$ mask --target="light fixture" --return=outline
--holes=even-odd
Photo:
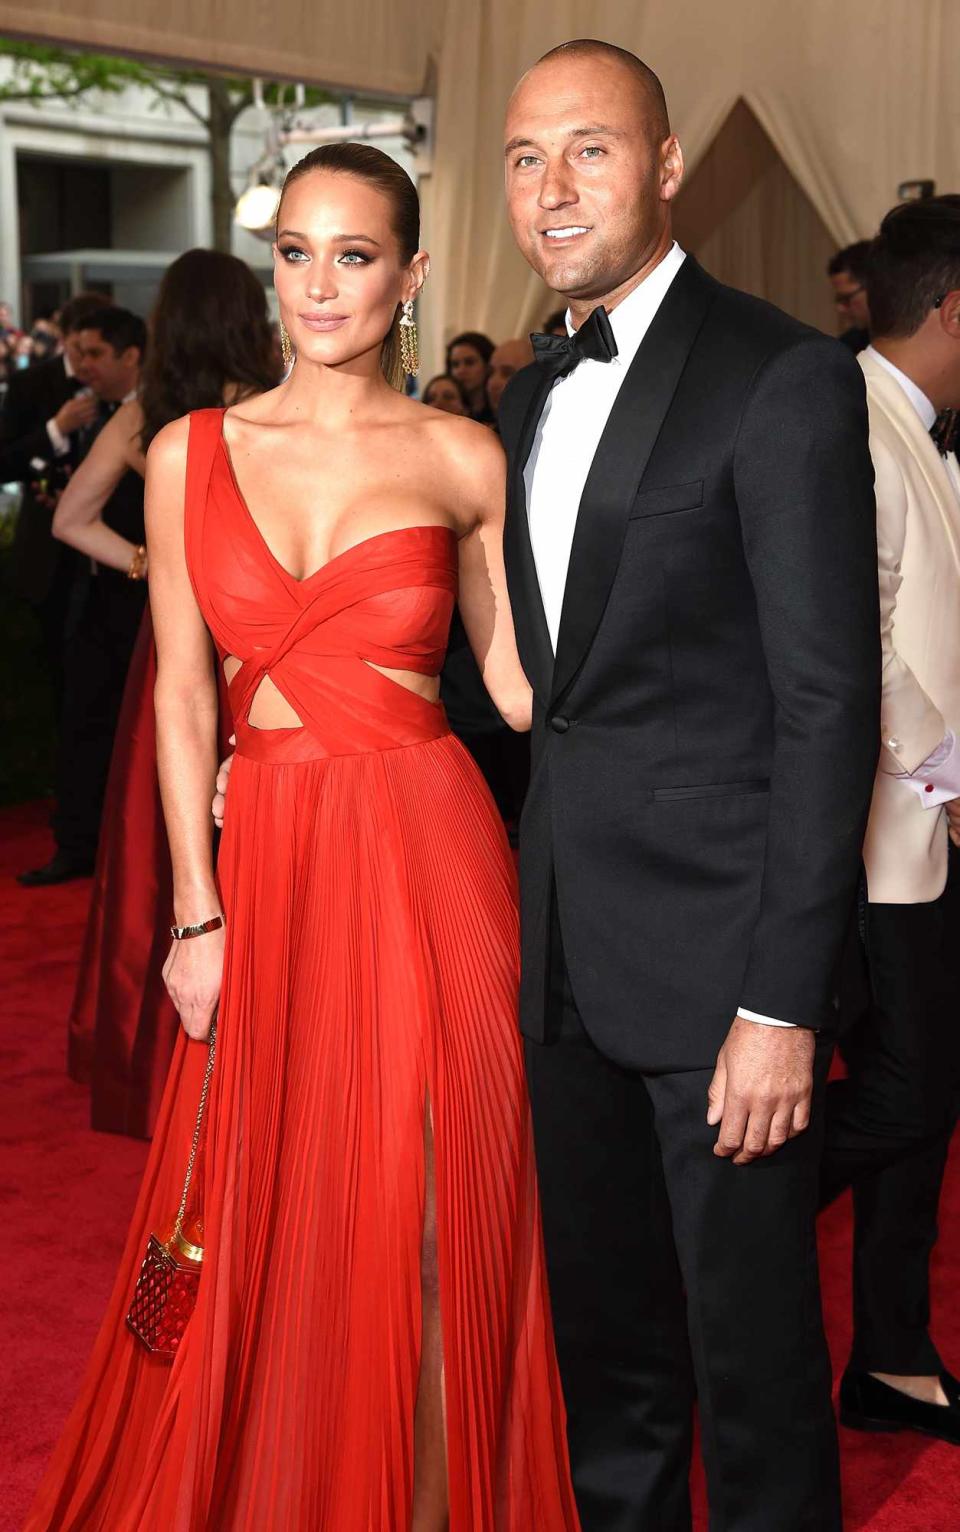
[[[262,180],[258,180],[246,188],[237,201],[234,212],[236,223],[252,234],[272,238],[280,197],[280,187]]]
[[[269,114],[263,153],[249,169],[247,186],[234,205],[234,221],[247,232],[263,240],[272,240],[286,166],[283,151],[286,145],[335,143],[400,139],[416,158],[418,175],[428,175],[432,169],[432,101],[424,96],[412,101],[404,111],[363,122],[346,122],[336,125],[311,123],[300,115],[306,100],[303,85],[294,86],[292,107],[287,101],[285,89],[277,104],[268,107],[264,102],[263,81],[255,79],[253,83],[254,106]]]
[[[912,201],[922,201],[933,196],[935,192],[935,182],[931,179],[917,179],[900,183],[897,189],[898,198],[901,202]]]

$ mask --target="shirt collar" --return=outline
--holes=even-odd
[[[622,367],[629,367],[685,257],[685,253],[675,241],[667,253],[655,268],[608,314],[617,344],[618,354],[614,361]],[[575,334],[568,309],[566,320],[568,335]]]
[[[76,375],[75,370],[71,363],[68,353],[64,350],[61,354],[61,358],[63,363],[65,374],[68,379],[73,379]]]
[[[871,345],[866,348],[866,355],[871,357],[899,384],[918,414],[926,430],[930,430],[937,417],[937,412],[933,404],[913,380]]]

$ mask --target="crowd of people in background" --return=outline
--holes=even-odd
[[[14,325],[11,304],[0,300],[0,390],[4,389],[12,373],[55,355],[61,347],[63,338],[56,310],[36,315],[29,333]]]

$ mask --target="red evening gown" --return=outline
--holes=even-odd
[[[102,816],[93,889],[68,1026],[68,1072],[73,1080],[91,1087],[91,1126],[95,1129],[150,1139],[153,1132],[181,1024],[163,983],[162,968],[169,951],[172,874],[157,777],[154,696],[156,653],[149,606],[144,613],[128,672],[117,728]],[[226,684],[220,671],[219,756],[228,754],[232,727]]]
[[[298,582],[272,556],[242,501],[224,445],[220,409],[191,416],[186,493],[186,557],[197,598],[221,655],[244,661],[229,687],[238,738],[218,870],[228,933],[204,1172],[206,1253],[196,1307],[172,1364],[146,1353],[123,1325],[149,1231],[168,1227],[176,1210],[207,1048],[180,1035],[119,1276],[82,1390],[27,1521],[25,1532],[405,1532],[410,1520],[421,1321],[421,1260],[426,1178],[425,1122],[432,1115],[451,1532],[577,1532],[541,1242],[531,1131],[516,1021],[518,953],[515,875],[503,828],[479,771],[449,729],[442,709],[372,667],[438,673],[457,584],[456,536],[444,526],[414,526],[373,535]],[[246,721],[255,692],[268,675],[302,721],[302,728],[258,730]]]

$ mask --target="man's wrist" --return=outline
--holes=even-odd
[[[797,1024],[740,1007],[737,1012],[738,1017],[762,1025],[785,1029],[795,1029]]]
[[[46,422],[46,430],[55,454],[59,457],[67,455],[70,449],[70,444],[68,439],[57,424],[56,417],[53,417]]]

